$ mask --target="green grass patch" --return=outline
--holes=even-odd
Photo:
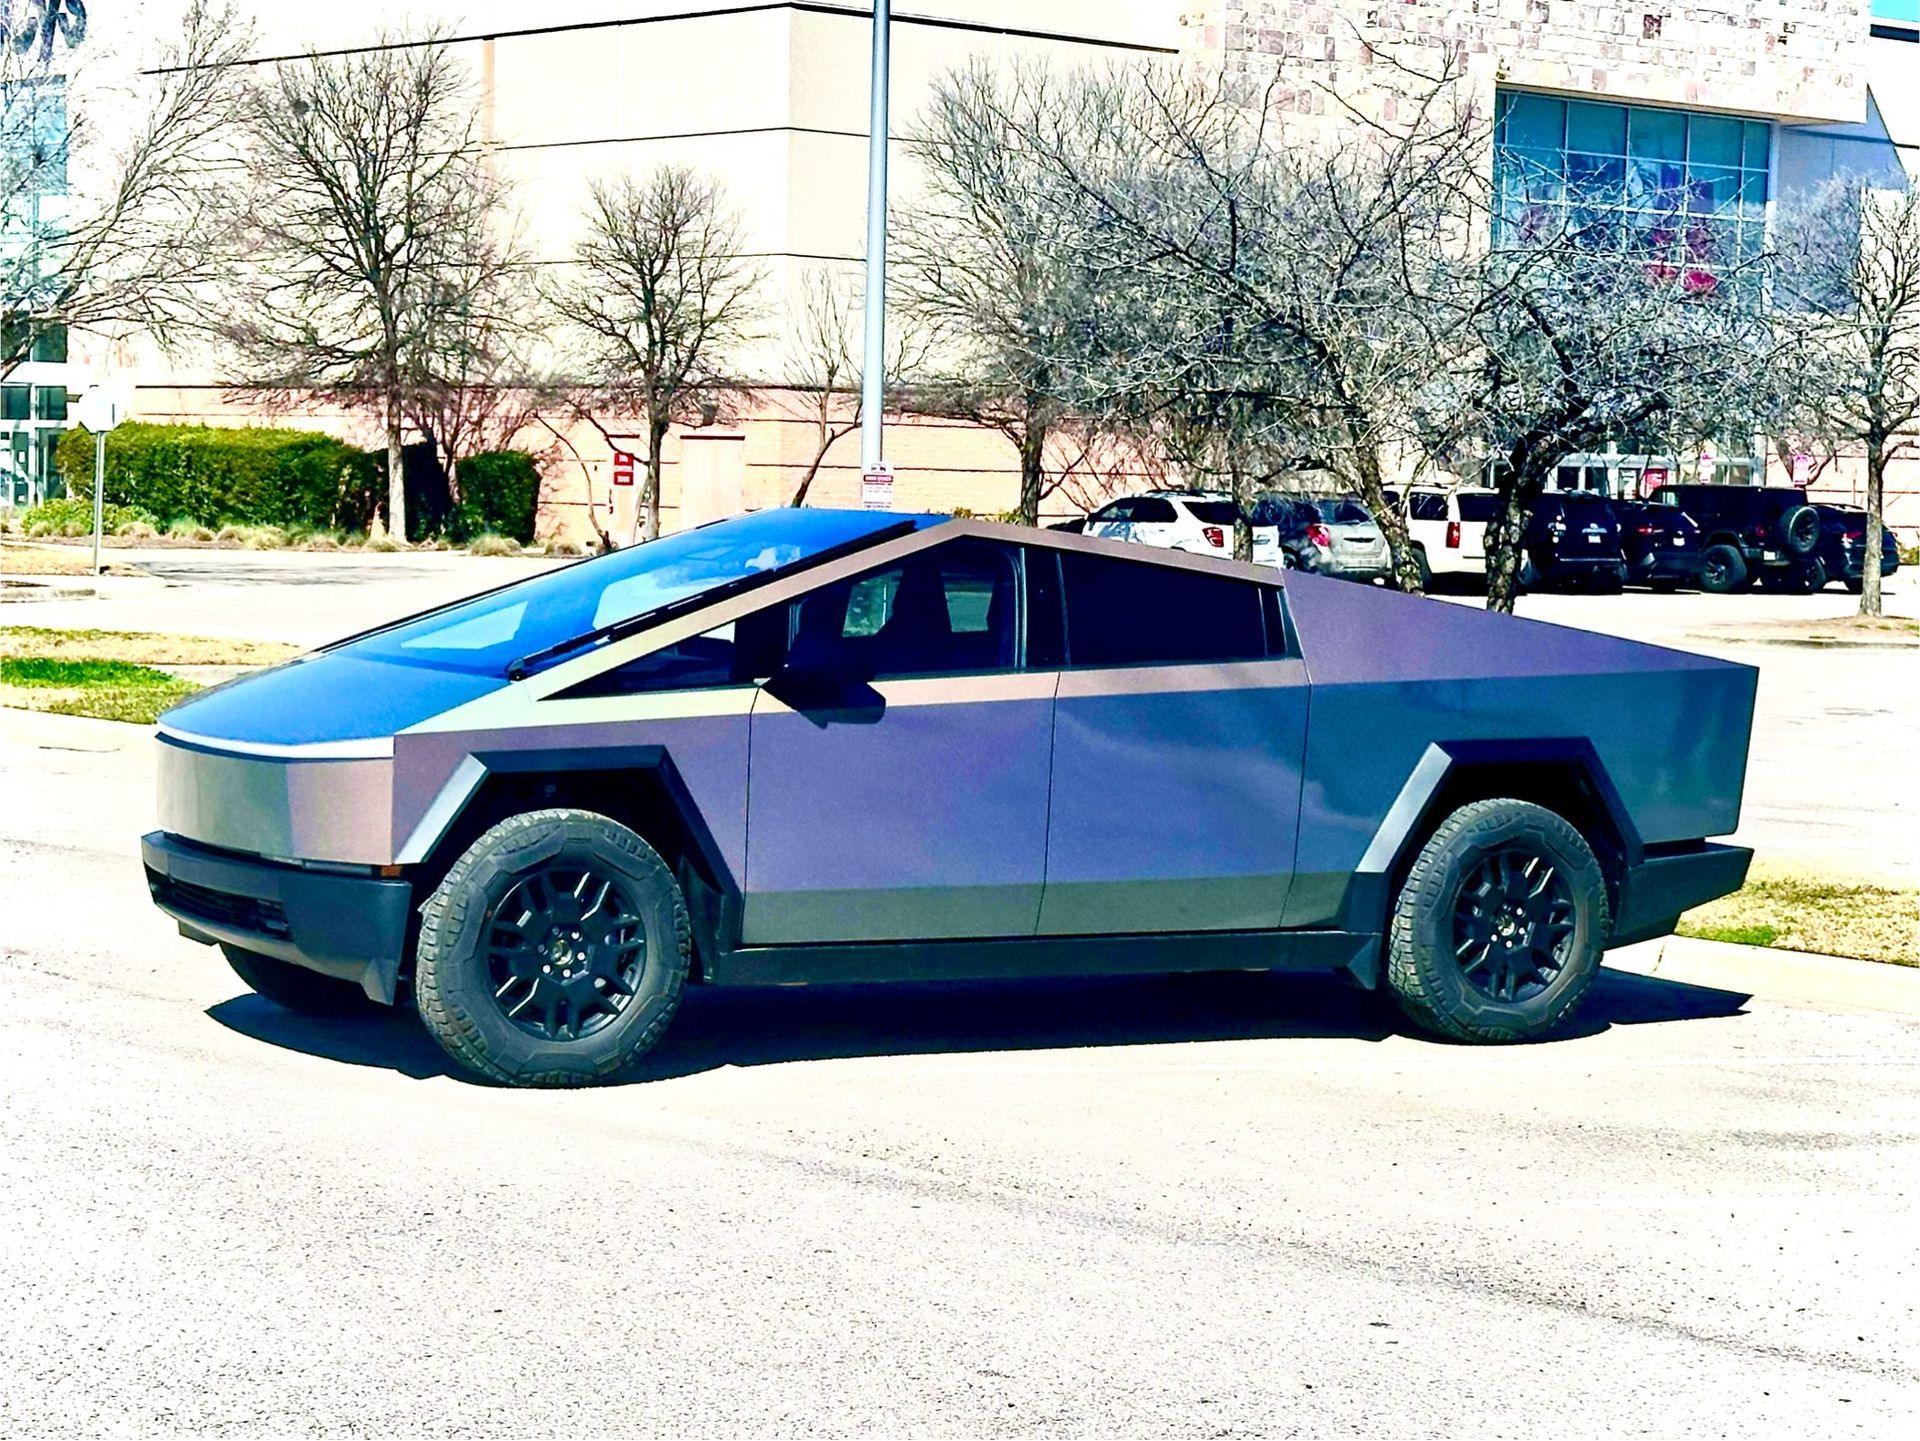
[[[197,684],[149,667],[120,661],[92,659],[68,660],[40,657],[0,656],[0,704],[56,713],[151,725],[161,713],[200,688]]]
[[[74,660],[34,657],[0,656],[0,684],[36,688],[168,686],[176,684],[176,678],[160,670],[121,661],[92,659]]]
[[[1752,877],[1741,891],[1687,913],[1677,930],[1682,936],[1920,966],[1920,890],[1788,872],[1762,872]]]
[[[0,705],[148,725],[167,709],[201,689],[200,684],[157,668],[172,665],[254,667],[278,664],[299,654],[296,648],[280,644],[88,629],[70,630],[30,627],[0,628]]]

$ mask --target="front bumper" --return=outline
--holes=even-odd
[[[142,850],[150,891],[157,906],[177,922],[182,935],[206,944],[229,944],[360,985],[370,998],[392,1004],[411,923],[412,885],[404,880],[314,871],[209,850],[163,831],[142,838]]]
[[[1753,854],[1750,848],[1706,842],[1648,854],[1639,864],[1628,868],[1621,881],[1610,946],[1620,946],[1672,933],[1683,912],[1739,889],[1744,883]]]

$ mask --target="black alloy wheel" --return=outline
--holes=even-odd
[[[1536,804],[1505,797],[1465,804],[1445,818],[1415,856],[1394,904],[1386,951],[1386,982],[1406,1016],[1421,1027],[1451,1040],[1485,1043],[1518,1043],[1548,1035],[1571,1016],[1592,983],[1609,933],[1607,882],[1588,840],[1564,817]]]
[[[1710,593],[1723,594],[1737,589],[1746,581],[1748,574],[1744,559],[1731,545],[1717,544],[1708,547],[1703,553],[1700,584],[1702,589]]]
[[[1567,965],[1576,928],[1572,890],[1552,860],[1536,852],[1518,846],[1498,850],[1482,858],[1462,881],[1454,914],[1454,951],[1463,975],[1479,992],[1498,1002],[1524,1001],[1544,992]]]
[[[671,866],[634,830],[603,813],[555,807],[511,816],[488,829],[461,856],[423,906],[413,979],[414,1003],[428,1030],[454,1060],[483,1077],[509,1085],[577,1086],[616,1076],[660,1040],[677,1008],[691,960],[689,912]]]
[[[550,866],[522,876],[489,913],[487,951],[494,1002],[514,1026],[542,1040],[565,1041],[581,1039],[612,1022],[632,998],[646,969],[647,941],[639,904],[620,877],[591,868]]]

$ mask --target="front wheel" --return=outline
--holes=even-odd
[[[487,830],[457,862],[423,908],[414,987],[417,1007],[430,1033],[457,1062],[489,1079],[519,1086],[575,1086],[606,1079],[656,1044],[676,1011],[689,966],[689,920],[681,891],[666,863],[637,833],[608,817],[583,810],[551,809],[517,815]]]
[[[1417,1025],[1449,1039],[1500,1044],[1537,1039],[1564,1023],[1585,996],[1599,963],[1609,924],[1605,881],[1600,865],[1582,835],[1562,817],[1540,806],[1509,798],[1466,804],[1446,818],[1421,850],[1399,892],[1390,928],[1386,977],[1402,1009]]]

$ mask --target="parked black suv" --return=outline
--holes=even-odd
[[[1817,505],[1821,523],[1820,545],[1808,565],[1805,581],[1811,590],[1819,591],[1833,580],[1841,580],[1849,591],[1858,593],[1863,586],[1867,523],[1866,511],[1851,508]],[[1897,572],[1900,563],[1898,545],[1891,531],[1883,526],[1882,533],[1881,573],[1883,577]]]
[[[1802,488],[1704,484],[1660,485],[1651,497],[1656,504],[1678,507],[1699,525],[1704,543],[1700,588],[1717,593],[1729,592],[1763,576],[1782,583],[1809,580],[1821,536],[1821,518]]]
[[[1537,498],[1523,540],[1519,582],[1525,590],[1577,585],[1618,592],[1627,576],[1621,548],[1621,527],[1611,503],[1603,495],[1575,491],[1545,493]]]
[[[1629,581],[1661,591],[1699,584],[1702,567],[1703,545],[1699,525],[1681,509],[1630,499],[1617,499],[1612,503],[1621,526],[1622,553]]]

